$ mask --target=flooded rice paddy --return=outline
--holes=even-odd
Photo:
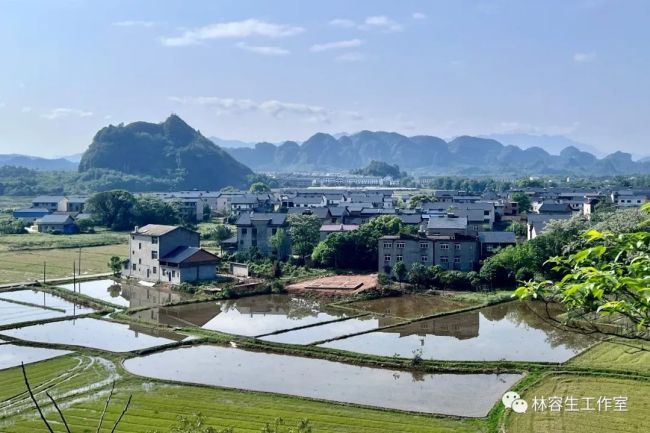
[[[522,361],[563,362],[587,348],[594,341],[583,335],[565,331],[550,321],[543,304],[539,303],[508,302],[471,311],[420,321],[379,331],[325,343],[320,346],[376,355],[411,357],[420,351],[424,359],[452,360],[489,361],[503,360]],[[551,312],[551,317],[556,316],[562,312],[555,306]]]
[[[398,297],[393,297],[381,298],[368,301],[361,301],[348,304],[349,307],[373,313],[395,317],[410,319],[463,309],[475,305],[475,303],[453,299],[451,296],[443,295],[429,295],[409,294]]]
[[[303,345],[365,331],[376,329],[381,321],[373,316],[362,316],[360,317],[351,318],[332,323],[319,325],[287,332],[260,337],[261,340],[292,344],[299,344]]]
[[[62,298],[48,293],[31,290],[17,290],[19,291],[4,292],[0,293],[0,325],[7,325],[24,322],[49,319],[58,317],[78,315],[90,313],[94,311],[93,309],[73,303]]]
[[[174,291],[141,285],[134,282],[117,281],[110,279],[104,279],[102,280],[85,281],[74,284],[66,284],[58,286],[64,289],[77,292],[93,298],[119,306],[129,308],[148,306],[156,306],[191,298],[191,295]]]
[[[172,326],[196,326],[206,329],[247,336],[257,336],[271,333],[275,331],[284,330],[347,317],[348,313],[324,307],[319,301],[278,294],[255,296],[223,301],[204,302],[175,306],[154,308],[134,314],[134,318],[151,321]]]
[[[0,340],[0,370],[12,367],[19,366],[23,363],[27,364],[57,357],[70,353],[69,351],[30,347],[22,346],[6,343]]]
[[[122,352],[147,348],[170,343],[175,340],[143,333],[141,328],[132,329],[130,325],[89,318],[67,320],[0,331],[0,334],[24,340],[46,343],[73,345],[106,350],[117,352]]]
[[[147,356],[134,358],[124,361],[125,368],[132,373],[151,378],[291,395],[393,409],[451,415],[476,417],[485,416],[494,404],[521,376],[517,374],[423,374],[364,367],[323,360],[247,351],[237,349],[213,346],[196,346],[170,350]]]

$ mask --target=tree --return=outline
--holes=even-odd
[[[526,194],[522,192],[516,192],[512,195],[511,199],[518,204],[519,212],[529,212],[532,207],[532,203],[530,197]]]
[[[133,209],[133,217],[135,225],[158,224],[173,225],[178,224],[180,220],[178,207],[171,203],[166,202],[155,196],[146,195],[138,198]]]
[[[135,197],[129,192],[122,190],[114,190],[95,194],[89,198],[86,204],[86,211],[92,214],[97,220],[101,224],[114,230],[125,230],[131,228],[133,224],[133,209],[136,203]]]
[[[271,244],[275,252],[276,256],[278,260],[286,260],[289,256],[291,252],[291,242],[289,237],[284,229],[279,228],[276,232],[271,238]]]
[[[249,192],[254,193],[262,193],[271,191],[271,189],[265,184],[261,182],[256,182],[250,185]]]
[[[122,266],[122,260],[117,256],[112,256],[109,261],[108,265],[112,272],[114,276],[118,276],[121,274]]]
[[[419,289],[425,289],[430,287],[432,283],[431,275],[427,267],[419,263],[414,263],[411,268],[408,272],[408,279],[410,283],[414,286]]]
[[[299,255],[304,260],[305,257],[311,255],[314,249],[319,242],[321,222],[320,217],[313,215],[289,215],[288,219],[289,227],[289,233],[294,254]]]
[[[22,220],[18,219],[11,218],[9,219],[5,219],[0,221],[0,234],[22,234],[27,233],[26,228],[25,230],[25,225]]]
[[[517,237],[523,237],[527,236],[527,225],[521,222],[517,221],[511,221],[508,225],[506,230],[512,232],[514,232]]]
[[[570,325],[589,332],[597,332],[635,338],[650,340],[650,303],[648,284],[650,277],[650,232],[646,230],[650,222],[646,213],[646,220],[637,227],[637,231],[618,234],[591,229],[584,233],[585,247],[568,255],[554,257],[548,261],[562,277],[554,280],[538,281],[531,281],[516,290],[515,294],[522,299],[534,298],[548,301],[559,300],[564,304],[567,310],[567,321]],[[641,207],[644,212],[650,211],[650,203]]]
[[[402,261],[398,262],[397,262],[393,268],[393,272],[395,275],[397,279],[400,284],[404,281],[408,273],[408,271],[405,265]]]

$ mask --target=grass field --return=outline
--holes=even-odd
[[[18,282],[31,281],[43,278],[43,263],[46,262],[46,278],[51,279],[72,276],[73,268],[73,262],[77,262],[79,255],[79,248],[63,248],[63,249],[8,251],[0,251],[0,284]],[[110,257],[115,255],[123,257],[128,256],[128,246],[123,244],[81,248],[81,274],[86,275],[109,272],[108,264]]]
[[[128,240],[128,232],[97,231],[97,233],[66,235],[58,235],[42,233],[33,233],[14,235],[0,235],[0,251],[14,251],[44,249],[56,249],[98,246],[121,244],[127,244]]]
[[[109,409],[102,433],[108,433],[129,394],[133,395],[132,406],[116,432],[129,433],[145,433],[155,429],[166,433],[175,422],[177,415],[191,415],[199,412],[207,417],[208,424],[219,428],[233,427],[236,433],[258,433],[265,423],[280,417],[289,425],[295,425],[301,418],[309,418],[314,428],[314,433],[391,433],[396,432],[423,433],[484,432],[484,420],[458,420],[367,409],[287,397],[214,388],[173,385],[147,381],[121,372],[122,376],[117,382],[114,403]],[[102,410],[109,384],[107,378],[111,372],[111,362],[98,363],[97,359],[86,356],[72,355],[27,366],[33,386],[39,390],[38,399],[44,398],[44,389],[56,382],[49,390],[60,404],[73,432],[93,432]],[[14,399],[14,406],[7,408],[7,397],[16,395],[24,389],[19,367],[0,371],[0,414],[9,408],[9,416],[0,418],[0,431],[8,433],[34,433],[47,431],[37,418],[37,413],[28,405],[27,394]],[[55,420],[56,416],[48,405],[48,419]],[[57,433],[66,430],[59,424],[54,426]],[[71,389],[80,390],[75,394],[71,393]]]
[[[31,206],[32,202],[33,196],[10,196],[0,195],[0,210],[9,209],[27,208]]]
[[[529,406],[528,412],[524,414],[509,412],[506,416],[506,433],[547,433],[551,432],[574,433],[648,432],[648,415],[650,411],[650,382],[606,377],[565,375],[557,375],[545,378],[537,385],[523,393],[522,398],[528,402]],[[552,412],[548,409],[542,412],[532,410],[531,404],[535,396],[539,398],[557,396],[564,398],[571,396],[578,399],[578,410],[586,405],[581,398],[595,398],[590,405],[596,411],[566,411],[566,406],[559,412]],[[606,412],[603,405],[599,413],[596,401],[600,396],[609,397],[623,396],[628,398],[628,411],[615,411],[613,406]]]
[[[618,342],[606,342],[599,344],[570,361],[569,365],[584,367],[606,369],[615,369],[621,371],[630,371],[650,374],[650,344],[646,343],[645,345],[631,341],[622,341]]]

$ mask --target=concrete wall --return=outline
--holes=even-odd
[[[159,263],[159,259],[170,253],[179,246],[185,246],[200,247],[200,236],[198,233],[182,229],[178,229],[167,233],[159,237],[141,234],[131,234],[130,243],[130,258],[129,263],[128,276],[142,280],[155,282],[163,280],[169,281],[167,277],[162,275]],[[153,243],[153,238],[157,238],[157,243]]]
[[[437,265],[450,270],[471,271],[477,269],[480,249],[476,240],[439,240],[425,239],[411,240],[407,239],[401,240],[386,240],[380,239],[378,247],[378,272],[386,272],[386,266],[393,268],[399,261],[403,262],[408,270],[415,263],[420,263],[425,266]]]

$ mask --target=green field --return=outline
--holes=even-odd
[[[628,341],[623,340],[615,342],[605,342],[597,345],[591,349],[571,360],[569,364],[576,366],[603,369],[613,369],[621,371],[630,371],[650,374],[650,344],[642,345],[633,341]]]
[[[117,417],[129,394],[133,395],[132,405],[117,432],[127,433],[144,433],[155,429],[166,433],[179,415],[190,415],[199,412],[206,416],[209,424],[218,428],[233,427],[237,433],[257,433],[267,423],[280,416],[289,425],[295,425],[301,418],[309,418],[314,428],[314,433],[383,433],[394,432],[425,433],[477,432],[484,431],[484,420],[459,420],[361,408],[281,396],[214,388],[172,385],[133,377],[117,368],[121,376],[117,382],[114,403],[109,409],[102,433],[109,433],[112,423]],[[27,366],[32,385],[39,391],[37,399],[45,398],[44,390],[48,389],[60,404],[73,432],[94,432],[103,407],[110,381],[106,380],[112,370],[112,362],[83,355],[72,355]],[[24,394],[13,399],[8,408],[6,398],[19,394],[24,388],[19,367],[0,371],[0,407],[9,411],[10,416],[0,419],[0,431],[8,433],[24,433],[47,432]],[[59,423],[55,428],[56,433],[66,431]],[[56,415],[49,411],[48,419],[56,420]]]
[[[64,248],[60,249],[12,251],[0,251],[0,284],[41,280],[43,276],[43,263],[46,263],[46,279],[71,277],[73,272],[73,263],[78,261],[79,255],[79,248]],[[123,257],[128,256],[128,246],[123,244],[81,248],[81,276],[110,272],[108,265],[110,257],[115,255]]]
[[[506,416],[506,433],[547,433],[552,432],[573,433],[648,432],[648,415],[650,411],[650,382],[608,377],[564,375],[546,377],[536,386],[524,392],[522,396],[529,404],[528,412],[524,414],[509,412]],[[602,405],[599,413],[595,399],[590,405],[596,411],[566,411],[566,406],[559,412],[550,412],[549,408],[542,412],[533,410],[530,405],[534,397],[542,398],[557,396],[564,398],[573,397],[578,399],[577,409],[584,408],[585,404],[582,398],[591,398],[624,396],[628,398],[628,411],[614,411],[613,407],[606,411]]]
[[[99,231],[95,233],[68,235],[59,235],[43,233],[34,233],[11,235],[0,235],[0,251],[14,251],[44,249],[54,249],[73,248],[122,244],[127,244],[128,238],[128,232]]]

